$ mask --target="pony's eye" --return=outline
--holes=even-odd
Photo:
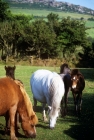
[[[31,125],[31,127],[34,127],[34,125]]]

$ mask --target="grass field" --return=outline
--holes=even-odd
[[[19,14],[30,15],[39,16],[43,17],[41,16],[46,17],[49,13],[53,12],[54,14],[58,14],[59,16],[59,18],[67,17],[70,16],[68,17],[79,19],[83,17],[85,19],[91,18],[92,16],[91,15],[81,14],[75,13],[65,12],[61,11],[63,12],[59,11],[61,12],[57,11],[44,10],[46,9],[42,10],[38,10],[34,9],[36,10],[32,9],[28,9],[16,8],[11,7],[10,9],[13,14]]]
[[[56,126],[54,130],[50,130],[48,126],[48,123],[44,123],[42,120],[42,110],[41,105],[39,102],[38,105],[37,111],[36,113],[38,117],[39,121],[38,125],[36,126],[37,134],[36,140],[76,140],[85,140],[94,139],[94,134],[93,136],[94,130],[94,81],[94,69],[80,69],[80,71],[84,74],[86,86],[83,92],[83,97],[82,112],[80,117],[75,116],[74,113],[74,107],[73,100],[71,92],[70,91],[68,102],[68,115],[63,118],[60,116],[57,121]],[[23,81],[25,88],[33,104],[32,93],[31,95],[30,84],[30,78],[33,72],[38,69],[50,69],[48,70],[59,72],[59,68],[57,66],[56,68],[52,67],[44,67],[26,66],[16,66],[15,77]],[[9,135],[4,136],[4,130],[5,122],[4,117],[0,117],[0,140],[9,140]],[[26,139],[23,132],[20,127],[19,133],[21,134],[18,137],[19,140],[26,140]],[[0,66],[0,77],[4,77],[5,75],[5,73],[4,66]],[[33,140],[32,138],[28,138],[28,140]],[[91,137],[92,134],[92,139]]]
[[[86,21],[85,25],[87,26],[85,27],[89,27],[91,28],[85,31],[89,34],[87,35],[92,37],[93,39],[94,37],[94,21]]]

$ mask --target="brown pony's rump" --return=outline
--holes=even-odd
[[[4,77],[6,78],[1,78],[0,81],[0,116],[6,114],[7,111],[9,111],[10,123],[10,132],[11,140],[17,140],[17,137],[15,135],[15,115],[17,110],[20,115],[21,119],[21,124],[23,125],[21,125],[24,132],[27,137],[36,137],[36,131],[35,126],[38,122],[38,119],[34,111],[33,112],[32,103],[31,104],[30,100],[25,90],[19,82],[15,81],[8,77]],[[30,105],[29,107],[29,111],[27,107],[27,106]],[[25,99],[26,97],[26,101]]]

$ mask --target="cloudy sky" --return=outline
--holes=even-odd
[[[94,10],[94,0],[57,0],[55,1],[59,1],[68,2],[76,5],[80,5],[85,7],[90,8]]]

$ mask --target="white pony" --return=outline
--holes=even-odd
[[[61,77],[61,76],[54,72],[52,72],[48,70],[38,70],[34,72],[30,80],[31,90],[33,94],[34,104],[34,108],[37,104],[37,101],[41,102],[42,104],[43,102],[43,120],[46,121],[47,121],[46,115],[45,112],[45,108],[47,102],[47,104],[49,109],[48,113],[49,117],[49,125],[51,129],[55,127],[56,122],[57,118],[59,115],[61,101],[64,95],[65,90],[63,81]]]

